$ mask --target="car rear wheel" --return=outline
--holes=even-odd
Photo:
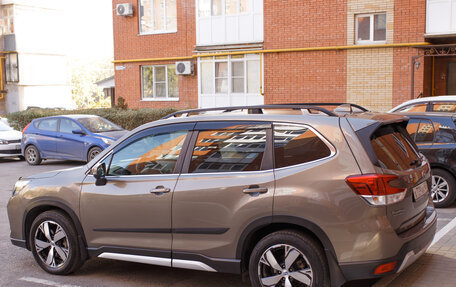
[[[59,211],[51,210],[38,215],[32,224],[29,235],[30,246],[35,259],[42,269],[51,274],[63,275],[71,273],[81,266],[83,262],[80,258],[80,247],[77,238],[77,233],[70,219],[65,215]]]
[[[253,286],[284,286],[288,287],[315,286],[329,286],[329,273],[324,253],[319,244],[310,237],[294,231],[279,231],[271,234],[260,240],[253,250],[249,262],[249,273],[251,282]]]
[[[435,207],[446,207],[452,204],[456,197],[456,182],[453,176],[448,172],[444,170],[440,169],[433,169],[431,194]]]
[[[25,159],[29,165],[38,165],[41,163],[42,159],[38,150],[35,146],[31,145],[29,145],[25,150],[24,155],[25,153]]]
[[[102,149],[98,147],[94,147],[89,150],[87,159],[88,163],[90,161],[94,158],[100,153],[101,153]]]

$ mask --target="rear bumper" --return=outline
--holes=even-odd
[[[349,263],[340,264],[340,269],[347,282],[348,281],[357,280],[361,279],[378,278],[391,274],[397,273],[402,271],[413,263],[427,250],[433,239],[436,231],[437,221],[437,216],[435,210],[432,208],[432,213],[427,216],[426,217],[421,226],[417,226],[422,232],[408,241],[405,242],[396,256],[384,259],[372,261]],[[375,269],[380,265],[392,262],[397,261],[395,268],[389,272],[381,274],[374,274]]]

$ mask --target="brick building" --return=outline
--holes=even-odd
[[[437,62],[433,55],[451,47],[452,22],[450,18],[449,37],[439,25],[431,24],[442,19],[440,3],[446,1],[452,5],[453,0],[346,0],[314,1],[290,0],[284,1],[262,0],[113,0],[114,45],[116,97],[124,97],[130,108],[151,107],[175,107],[180,108],[297,102],[345,101],[359,104],[377,110],[386,110],[406,100],[420,96],[447,94],[446,86],[441,89],[435,77],[448,70],[437,71],[439,66],[444,67],[446,62],[441,57]],[[190,75],[176,75],[176,62],[191,62],[195,71]],[[119,16],[116,12],[117,4],[131,4],[134,12],[129,16]],[[427,43],[435,38],[445,42],[444,46]],[[429,27],[436,30],[429,34]],[[435,9],[425,14],[430,7]]]

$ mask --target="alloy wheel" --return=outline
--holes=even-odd
[[[52,268],[58,268],[62,266],[67,261],[69,253],[69,247],[67,235],[62,227],[57,223],[53,221],[48,220],[41,223],[36,230],[34,239],[35,247],[37,253],[40,259],[48,266]]]
[[[89,161],[90,161],[97,156],[100,152],[100,150],[95,148],[96,149],[91,150],[89,154]]]
[[[311,286],[313,281],[313,272],[308,260],[304,254],[296,248],[290,245],[284,244],[279,244],[268,248],[262,255],[258,264],[258,276],[262,286],[279,286],[290,287],[294,286],[298,287],[305,286]]]
[[[28,147],[26,156],[28,161],[29,162],[35,162],[37,158],[37,154],[35,149],[33,148],[29,148]]]
[[[437,175],[433,175],[432,178],[432,183],[431,194],[433,202],[441,202],[446,199],[449,193],[449,185],[445,178],[442,177]]]

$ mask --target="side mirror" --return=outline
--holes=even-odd
[[[87,134],[82,130],[72,130],[73,135],[74,134],[85,135]]]
[[[107,183],[106,174],[106,164],[104,163],[97,165],[96,166],[92,168],[92,175],[95,177],[96,181],[96,186],[101,186],[106,184]]]

